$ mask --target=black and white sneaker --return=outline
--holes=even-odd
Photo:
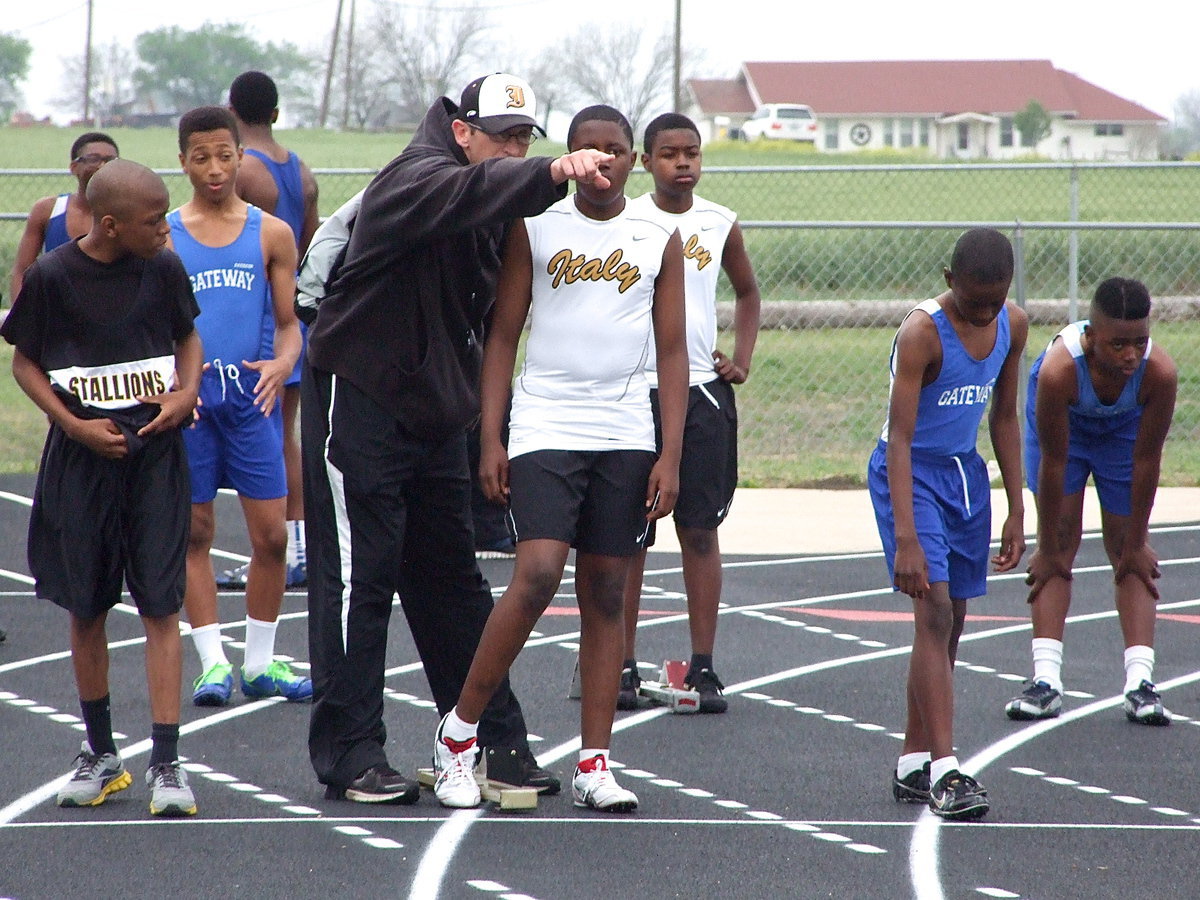
[[[718,714],[726,712],[728,704],[723,695],[724,685],[713,670],[705,668],[698,670],[690,670],[685,677],[685,684],[699,694],[699,701],[698,712]]]
[[[1124,707],[1127,720],[1140,724],[1154,726],[1167,726],[1171,724],[1170,714],[1165,708],[1155,685],[1143,679],[1138,688],[1125,694]]]
[[[970,776],[964,774],[957,770],[951,770],[932,786],[930,793],[929,806],[932,813],[943,818],[953,820],[971,820],[983,817],[990,809],[987,791]]]
[[[894,799],[898,802],[927,804],[930,799],[930,762],[925,762],[921,769],[915,770],[902,779],[897,776],[894,768],[892,774],[892,787]]]
[[[1022,693],[1008,702],[1005,710],[1008,718],[1021,721],[1037,720],[1058,717],[1062,706],[1062,694],[1043,681],[1029,680]]]
[[[624,668],[621,673],[619,690],[615,709],[622,711],[634,710],[638,708],[638,699],[641,682],[639,671],[635,668]]]
[[[385,764],[374,766],[364,771],[343,790],[332,787],[326,789],[326,799],[343,799],[361,803],[388,804],[410,804],[416,802],[420,793],[420,785],[407,779],[398,772]]]

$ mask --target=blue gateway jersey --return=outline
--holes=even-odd
[[[1143,407],[1138,398],[1153,344],[1149,340],[1137,370],[1129,378],[1114,404],[1104,404],[1095,393],[1082,343],[1083,330],[1089,321],[1083,320],[1065,326],[1038,357],[1031,368],[1026,403],[1026,420],[1030,434],[1036,434],[1036,393],[1038,376],[1047,352],[1056,340],[1061,340],[1072,357],[1075,366],[1078,396],[1076,401],[1069,405],[1069,426],[1072,439],[1102,438],[1113,435],[1134,441],[1138,434]]]
[[[240,365],[242,360],[255,361],[260,359],[261,335],[264,312],[271,307],[271,296],[265,271],[261,241],[262,211],[250,205],[243,230],[234,242],[221,247],[210,247],[197,242],[184,227],[178,210],[171,212],[168,217],[174,249],[182,260],[201,311],[195,323],[203,343],[206,362],[220,360],[226,364]]]
[[[952,324],[935,299],[920,303],[909,315],[920,310],[931,317],[937,329],[942,348],[942,364],[937,378],[920,392],[912,450],[923,454],[948,457],[969,455],[975,452],[978,429],[1001,369],[1008,355],[1011,343],[1009,316],[1006,305],[997,318],[996,338],[991,352],[983,360],[975,360],[964,348]],[[896,345],[894,340],[889,364],[893,380],[895,375]],[[889,425],[885,422],[882,439],[887,440]]]

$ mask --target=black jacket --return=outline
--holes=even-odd
[[[477,416],[482,320],[492,304],[499,269],[501,244],[510,221],[539,214],[566,194],[566,186],[552,182],[549,157],[490,159],[471,166],[455,142],[450,124],[457,107],[444,97],[430,108],[408,147],[376,176],[367,188],[343,264],[309,332],[308,358],[311,365],[350,381],[400,422],[402,429],[416,438],[440,440],[461,430]]]

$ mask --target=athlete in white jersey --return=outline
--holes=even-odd
[[[481,469],[484,491],[493,501],[509,500],[509,518],[517,543],[513,580],[492,611],[456,706],[441,721],[435,739],[436,794],[444,806],[477,806],[481,794],[472,773],[478,719],[558,587],[570,548],[576,548],[576,585],[581,618],[580,656],[582,749],[571,785],[576,806],[611,812],[636,810],[637,796],[617,784],[608,768],[608,754],[622,655],[622,585],[648,521],[670,512],[675,501],[686,387],[682,254],[678,234],[628,212],[623,189],[633,163],[632,131],[625,117],[609,106],[595,106],[577,113],[568,135],[568,147],[598,149],[610,155],[597,180],[542,215],[515,225],[506,246],[491,333],[485,349],[482,382]],[[664,447],[656,461],[652,419],[644,370],[652,329],[657,340]],[[524,367],[514,382],[509,449],[501,443],[501,426],[521,330],[531,306],[532,320]]]
[[[641,214],[680,232],[684,258],[688,356],[690,387],[680,467],[680,492],[674,513],[688,603],[692,655],[685,682],[700,693],[699,712],[720,713],[727,709],[722,683],[714,670],[713,656],[722,584],[722,571],[717,529],[728,512],[737,480],[737,417],[733,386],[746,380],[760,322],[760,295],[740,228],[732,210],[693,194],[702,165],[699,133],[691,119],[670,112],[654,119],[646,129],[643,164],[654,176],[655,190],[631,202],[629,214]],[[635,645],[645,559],[645,549],[632,562],[625,590],[625,654],[617,709],[636,709],[640,680]],[[716,297],[718,272],[724,270],[735,292],[735,347],[732,360],[717,349]],[[652,354],[647,374],[653,388],[657,383]],[[651,400],[657,413],[657,391],[651,391]],[[654,544],[653,524],[645,546]]]
[[[542,215],[525,221],[532,264],[531,308],[532,323],[523,367],[513,384],[513,405],[508,453],[510,459],[535,450],[655,450],[646,368],[652,344],[651,308],[664,251],[674,231],[627,210],[603,222],[581,213],[573,196],[558,202]]]

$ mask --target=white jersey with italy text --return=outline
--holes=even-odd
[[[736,214],[730,209],[695,195],[690,209],[680,214],[663,211],[655,203],[651,192],[631,201],[629,212],[659,221],[666,228],[679,231],[683,247],[685,280],[686,336],[690,386],[711,382],[717,377],[712,356],[717,339],[716,290],[725,243],[736,221]],[[652,345],[647,367],[647,377],[651,387],[657,387],[656,359]]]
[[[524,363],[514,381],[508,456],[513,457],[538,450],[656,450],[645,368],[651,347],[653,290],[672,229],[630,211],[629,203],[618,217],[600,222],[579,213],[571,195],[538,216],[526,220],[532,259],[531,322]]]

